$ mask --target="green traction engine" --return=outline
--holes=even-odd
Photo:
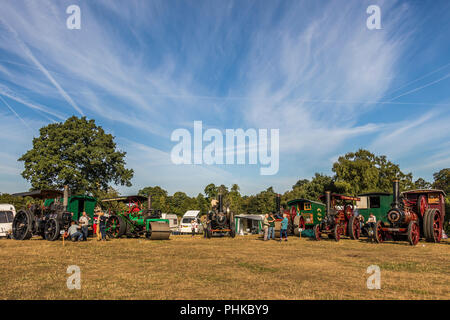
[[[110,207],[108,210],[109,216],[106,223],[106,230],[108,235],[113,238],[119,238],[123,236],[132,237],[136,238],[145,235],[147,239],[156,240],[167,240],[170,236],[169,219],[161,219],[161,210],[155,210],[151,208],[151,196],[147,197],[136,195],[129,196],[107,199],[101,201],[104,206],[110,205],[113,203],[121,203],[126,204],[126,209],[113,211]],[[146,200],[148,203],[148,208],[144,209],[143,204]]]

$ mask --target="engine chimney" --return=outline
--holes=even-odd
[[[393,200],[392,207],[398,209],[400,204],[399,199],[400,199],[399,184],[399,179],[398,181],[397,179],[393,181]]]
[[[281,196],[282,195],[278,194],[276,196],[276,212],[277,214],[281,214]]]
[[[149,194],[148,197],[147,202],[148,206],[148,210],[151,210],[152,206],[152,195]]]
[[[223,199],[222,194],[219,193],[218,196],[218,201],[219,203],[218,208],[218,212],[222,213],[223,211]]]
[[[69,189],[68,185],[65,185],[64,187],[63,202],[64,210],[67,211],[68,205]]]
[[[327,214],[331,214],[331,192],[329,191],[324,192],[326,193],[326,212]]]

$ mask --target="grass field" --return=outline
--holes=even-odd
[[[151,241],[143,239],[117,239],[105,242],[98,242],[92,239],[85,243],[51,242],[35,239],[27,241],[0,240],[1,282],[0,299],[450,299],[450,241],[446,240],[440,244],[421,242],[414,248],[403,242],[379,244],[372,244],[361,241],[343,240],[337,243],[331,240],[315,241],[290,237],[288,242],[280,243],[276,241],[263,242],[255,236],[204,239],[200,236],[172,236],[170,241]],[[378,265],[381,269],[381,290],[367,290],[366,282],[369,275],[365,271],[369,265]],[[66,281],[69,276],[66,272],[68,265],[78,265],[81,271],[81,290],[67,290]]]

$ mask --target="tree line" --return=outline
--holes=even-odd
[[[41,128],[39,136],[33,139],[33,147],[17,160],[24,162],[24,170],[21,175],[32,184],[32,190],[43,189],[62,189],[64,185],[68,185],[73,194],[88,194],[100,199],[118,196],[118,192],[111,185],[131,186],[131,182],[134,172],[126,167],[125,152],[118,149],[112,135],[105,132],[102,127],[95,124],[95,120],[88,120],[84,117],[79,118],[74,116],[61,123],[53,123]],[[450,168],[445,168],[435,173],[432,182],[420,178],[414,181],[412,173],[403,173],[397,164],[390,161],[383,155],[376,155],[367,150],[361,149],[355,152],[350,152],[339,157],[332,167],[332,176],[317,172],[311,179],[300,179],[288,190],[282,194],[282,205],[295,198],[303,198],[315,200],[326,190],[355,196],[367,192],[391,192],[393,179],[399,179],[401,190],[428,188],[443,189],[446,193],[447,218],[450,216]],[[159,186],[147,186],[138,191],[140,195],[152,195],[153,207],[164,212],[182,215],[185,211],[195,209],[205,213],[209,210],[211,200],[221,193],[224,198],[224,205],[229,207],[235,214],[260,214],[275,210],[275,192],[271,186],[254,195],[242,195],[238,183],[227,186],[210,183],[193,198],[182,191],[178,191],[171,195]],[[31,198],[20,199],[6,194],[0,194],[0,203],[12,203],[19,208],[32,202]]]

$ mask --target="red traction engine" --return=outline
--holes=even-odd
[[[353,203],[360,200],[360,198],[337,194],[326,191],[325,195],[322,195],[319,199],[323,202],[325,197],[326,209],[326,214],[319,224],[314,225],[315,240],[321,240],[321,234],[327,234],[329,238],[339,241],[342,236],[347,236],[355,240],[359,239],[361,232],[360,224],[358,219],[354,214],[354,207]]]
[[[399,180],[393,181],[393,202],[390,209],[387,214],[388,225],[380,221],[377,222],[376,231],[376,242],[383,242],[388,236],[394,240],[401,240],[406,238],[410,245],[415,245],[419,242],[420,238],[424,238],[429,242],[441,242],[443,226],[445,215],[445,200],[444,202],[445,193],[441,190],[430,189],[412,190],[400,194],[399,189]]]

